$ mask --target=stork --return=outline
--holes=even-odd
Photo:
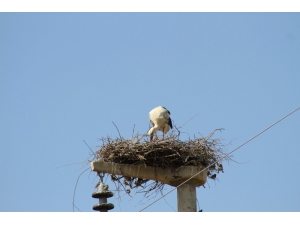
[[[150,140],[151,142],[153,140],[153,136],[158,130],[162,131],[163,135],[163,139],[165,134],[171,129],[172,129],[172,122],[170,116],[170,111],[166,109],[166,108],[162,106],[158,106],[150,111],[149,113],[149,117],[150,121],[153,126],[148,132],[148,133],[150,136]]]

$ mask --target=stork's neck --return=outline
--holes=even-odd
[[[153,134],[157,132],[159,128],[156,124],[155,126],[150,129],[148,133],[149,133],[149,135]]]

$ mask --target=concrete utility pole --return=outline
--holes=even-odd
[[[207,169],[197,175],[187,182],[183,184],[182,183],[203,169],[203,166],[187,166],[179,167],[178,169],[168,168],[153,167],[141,165],[120,164],[116,163],[106,162],[100,161],[91,162],[91,170],[100,173],[107,173],[116,175],[120,175],[130,177],[139,178],[158,181],[176,187],[180,185],[177,189],[177,198],[178,212],[197,212],[196,201],[196,187],[206,184],[207,174]]]

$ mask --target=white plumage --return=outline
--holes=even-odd
[[[158,106],[150,111],[149,113],[149,117],[150,121],[153,126],[148,132],[148,133],[150,136],[150,141],[154,140],[153,139],[153,135],[159,130],[162,131],[163,135],[163,139],[164,138],[164,134],[168,132],[172,127],[172,122],[170,116],[170,111],[166,109],[166,108],[162,106]]]

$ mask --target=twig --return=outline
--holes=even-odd
[[[95,157],[97,156],[95,154],[86,142],[87,141],[83,140],[84,142],[90,150]]]
[[[219,131],[226,130],[223,128],[218,128],[216,129],[204,139],[207,140],[211,138],[217,130],[221,130]]]
[[[112,120],[112,122],[116,128],[118,132],[120,139],[122,139],[121,135],[118,128],[114,122]]]
[[[177,127],[176,125],[175,127],[178,132],[178,136],[177,134],[178,138],[180,135],[180,131]]]
[[[134,123],[132,134],[132,140],[134,136],[135,125]]]
[[[84,162],[79,162],[75,163],[72,163],[61,166],[54,168],[57,169],[69,166],[77,164],[81,164]],[[89,157],[86,159],[87,160]]]
[[[199,114],[200,116],[200,113],[194,116],[182,125],[178,128],[180,129],[181,128],[190,121],[194,118],[198,116]]]

